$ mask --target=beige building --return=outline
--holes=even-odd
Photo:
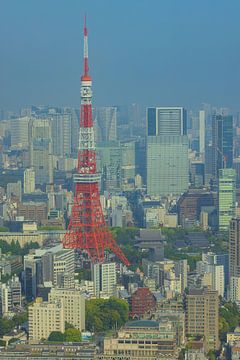
[[[62,301],[48,302],[43,302],[42,298],[37,298],[34,304],[29,307],[29,340],[36,341],[43,339],[47,339],[52,331],[59,331],[64,333],[65,329],[64,309]]]
[[[206,345],[206,352],[210,349],[218,349],[220,344],[219,339],[219,332],[218,328],[219,324],[219,303],[218,292],[213,290],[205,289],[192,289],[187,296],[186,301],[187,308],[186,315],[186,334],[194,336],[197,335],[203,335],[205,339]]]
[[[44,242],[45,241],[51,238],[57,240],[62,241],[63,237],[64,237],[66,232],[65,230],[45,231],[37,231],[29,229],[29,230],[22,232],[24,233],[16,232],[1,232],[1,239],[5,241],[9,244],[13,241],[16,242],[18,241],[21,247],[31,242],[36,242],[41,246]]]
[[[35,173],[34,169],[30,168],[26,168],[24,172],[24,193],[31,193],[35,192]]]
[[[59,301],[63,301],[64,315],[64,321],[69,323],[81,331],[85,329],[85,299],[83,295],[76,289],[68,289],[52,288],[49,294],[49,302]]]
[[[138,320],[136,321],[132,321],[127,323],[124,328],[120,329],[116,337],[104,338],[104,356],[121,356],[122,358],[127,357],[132,360],[139,359],[145,359],[178,358],[176,327],[174,323],[170,321],[165,321],[159,322],[151,320]]]
[[[235,332],[227,333],[227,343],[231,344],[229,345],[233,345],[233,344],[240,341],[240,328],[238,327],[236,327],[234,331]]]

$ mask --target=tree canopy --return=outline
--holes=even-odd
[[[109,299],[91,299],[86,302],[86,329],[90,331],[97,332],[102,332],[124,325],[128,318],[128,305],[126,301],[118,299],[113,297]]]
[[[23,255],[21,256],[28,254],[29,250],[39,248],[39,244],[36,242],[31,242],[24,245],[24,247],[21,247],[18,241],[12,241],[10,244],[8,243],[4,240],[0,239],[0,247],[3,254],[9,253],[13,255]],[[1,234],[0,236],[1,238]]]
[[[81,331],[75,328],[70,324],[69,325],[68,323],[67,328],[64,333],[63,333],[59,331],[52,331],[48,338],[48,341],[53,342],[62,342],[60,343],[67,342],[80,342],[81,340]]]

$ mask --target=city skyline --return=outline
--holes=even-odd
[[[211,103],[217,106],[226,106],[238,111],[239,58],[240,54],[237,48],[239,27],[237,15],[240,9],[238,1],[229,2],[222,0],[216,5],[205,0],[198,5],[186,0],[180,4],[176,2],[165,4],[155,0],[151,0],[151,8],[147,0],[117,3],[105,0],[100,3],[93,0],[86,5],[73,0],[69,5],[66,0],[36,3],[26,0],[19,2],[15,0],[8,1],[2,0],[3,19],[0,25],[0,42],[2,46],[2,55],[0,61],[1,76],[0,107],[6,110],[13,110],[33,104],[41,104],[79,107],[80,76],[82,68],[81,52],[82,46],[81,31],[84,15],[86,11],[90,30],[91,45],[89,50],[91,57],[90,69],[94,80],[94,105],[99,106],[121,104],[138,103],[143,106],[182,106],[195,108],[204,102]]]

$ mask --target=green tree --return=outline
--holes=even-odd
[[[65,330],[64,336],[64,340],[67,342],[80,342],[81,340],[81,334],[80,330],[73,328],[67,328],[69,329]]]
[[[11,331],[14,327],[15,326],[13,321],[11,320],[9,320],[5,318],[0,318],[0,336],[1,336],[5,335]]]
[[[52,332],[51,332],[48,338],[48,341],[53,342],[64,342],[65,338],[64,334],[59,331],[54,331]]]
[[[86,302],[86,329],[90,331],[98,332],[102,332],[122,326],[128,319],[128,303],[123,300],[112,297],[113,298],[107,299],[92,299]]]

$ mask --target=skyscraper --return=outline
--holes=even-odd
[[[189,169],[188,158],[188,139],[186,133],[186,113],[185,109],[180,107],[172,108],[165,108],[148,108],[147,111],[147,192],[151,195],[166,195],[171,194],[178,195],[187,190],[188,186]]]
[[[229,276],[231,277],[235,276],[236,277],[240,277],[240,218],[234,218],[230,220],[229,237]]]
[[[35,178],[36,184],[41,185],[48,184],[53,182],[53,170],[52,147],[52,140],[51,125],[49,120],[45,119],[35,119],[30,122],[29,126],[30,140],[30,160],[31,166],[35,172]]]
[[[218,179],[219,174],[219,170],[225,168],[233,168],[233,116],[229,115],[213,115],[212,120],[212,135],[213,157],[213,177],[215,180]]]
[[[120,144],[118,141],[113,141],[109,142],[103,142],[98,144],[97,151],[97,164],[98,170],[101,174],[101,192],[107,191],[112,192],[118,192],[121,190],[122,176],[122,154]]]
[[[187,123],[186,110],[181,107],[151,107],[147,109],[147,136],[168,135],[187,135]]]
[[[59,156],[70,156],[71,152],[71,143],[72,145],[71,137],[72,133],[71,130],[71,126],[72,118],[71,113],[55,113],[50,115],[52,130],[53,154]]]
[[[230,168],[219,169],[219,180],[218,203],[219,231],[227,231],[229,227],[229,223],[231,218],[235,216],[236,206],[236,177],[235,170]]]
[[[25,148],[27,149],[29,141],[29,139],[28,126],[30,121],[30,117],[26,116],[24,117],[23,117],[12,119],[10,121],[11,142],[11,146],[13,146],[17,148]]]
[[[200,110],[199,113],[199,151],[203,158],[204,158],[205,150],[205,135],[206,117],[205,112],[204,110]]]
[[[95,118],[96,138],[96,142],[110,141],[114,141],[117,140],[117,108],[115,107],[100,107],[95,109]]]

